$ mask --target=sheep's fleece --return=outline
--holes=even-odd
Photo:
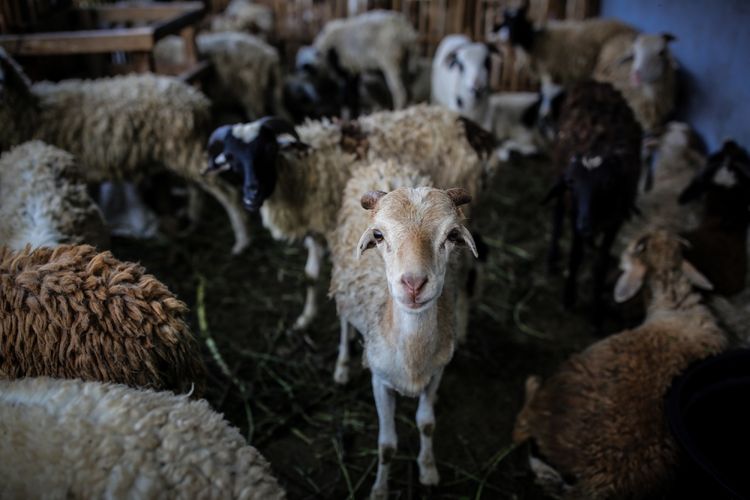
[[[256,449],[246,444],[244,437],[204,400],[195,401],[171,393],[132,389],[122,385],[54,379],[43,377],[0,382],[0,498],[19,498],[88,499],[92,498],[137,499],[173,498],[180,499],[281,499],[286,496],[270,472],[269,464]]]

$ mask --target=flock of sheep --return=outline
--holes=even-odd
[[[414,58],[417,33],[401,13],[376,11],[328,23],[311,46],[299,50],[295,72],[284,78],[277,49],[243,29],[271,30],[266,11],[246,0],[235,0],[197,39],[198,50],[216,67],[216,77],[202,92],[172,78],[152,74],[32,84],[17,63],[0,48],[0,345],[0,406],[1,456],[1,497],[66,496],[158,496],[166,490],[187,498],[282,498],[284,494],[263,457],[200,398],[206,369],[185,320],[186,306],[144,268],[95,249],[108,246],[109,228],[86,185],[140,180],[163,168],[188,181],[191,199],[200,187],[223,205],[234,232],[233,254],[249,247],[248,212],[258,211],[275,240],[303,241],[308,251],[306,301],[294,328],[310,328],[317,313],[316,286],[326,248],[333,264],[329,290],[342,324],[334,381],[349,382],[350,341],[359,332],[364,340],[363,363],[370,369],[378,417],[378,466],[371,497],[387,499],[389,468],[396,450],[395,395],[419,398],[416,422],[420,433],[419,478],[427,486],[440,482],[432,442],[435,425],[434,403],[443,371],[466,334],[484,249],[468,218],[471,206],[514,156],[548,152],[554,166],[546,202],[553,204],[548,270],[557,273],[565,218],[569,214],[572,239],[563,302],[571,307],[577,299],[577,277],[587,248],[593,248],[593,326],[601,330],[611,250],[624,248],[613,299],[623,303],[646,289],[646,317],[641,326],[604,338],[562,364],[549,380],[530,377],[512,439],[536,443],[529,464],[549,494],[578,498],[639,498],[665,491],[679,456],[664,421],[662,399],[673,378],[693,362],[728,348],[730,333],[743,338],[750,190],[750,156],[732,140],[710,156],[687,124],[667,122],[675,106],[676,65],[668,51],[672,36],[647,34],[614,20],[558,21],[537,28],[528,20],[526,7],[506,11],[489,44],[452,34],[442,40],[430,65]],[[491,59],[514,47],[541,83],[541,92],[492,94],[489,87]],[[180,62],[182,38],[162,42],[155,57],[163,64]],[[211,107],[227,100],[243,112],[240,124],[217,121]],[[143,215],[125,216],[137,235]],[[143,202],[134,198],[129,209],[143,212]],[[384,84],[387,104],[375,98]],[[704,298],[694,287],[716,292]]]

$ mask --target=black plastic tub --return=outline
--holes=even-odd
[[[750,499],[750,348],[728,352],[704,360],[693,365],[682,375],[674,381],[665,401],[667,418],[672,432],[686,456],[677,474],[677,489],[694,498],[733,498]]]

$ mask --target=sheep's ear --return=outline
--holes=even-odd
[[[630,261],[616,283],[614,291],[614,298],[615,302],[620,303],[624,302],[636,295],[643,285],[646,272],[646,267],[641,261]]]
[[[368,228],[361,236],[357,246],[356,253],[356,258],[359,259],[364,251],[375,247],[377,243],[374,238],[372,228]]]
[[[688,261],[683,259],[681,267],[682,271],[691,283],[695,286],[702,289],[707,290],[713,290],[713,286],[711,282],[701,273]]]
[[[463,239],[466,244],[471,250],[475,258],[478,258],[479,256],[476,244],[472,235],[470,231],[464,226],[459,226],[459,230]]]
[[[665,32],[661,35],[665,42],[668,43],[673,42],[678,40],[678,38],[674,35],[670,33],[666,32]]]
[[[388,193],[381,191],[369,191],[362,196],[361,201],[361,205],[364,209],[368,210],[372,210],[377,204],[380,199]]]
[[[457,207],[470,202],[472,198],[470,194],[463,188],[451,188],[447,190],[446,189],[446,193]]]

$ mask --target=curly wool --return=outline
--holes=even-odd
[[[72,155],[40,141],[31,141],[18,146],[0,156],[0,214],[0,246],[5,245],[14,250],[20,250],[28,244],[34,246],[52,246],[62,243],[86,243],[101,247],[106,246],[109,239],[100,210],[88,194],[86,185],[81,178],[81,173]]]
[[[0,498],[66,498],[70,499],[107,498],[248,499],[283,499],[286,495],[272,475],[269,464],[257,450],[247,444],[241,434],[209,406],[205,400],[194,401],[166,392],[135,390],[125,386],[75,380],[59,380],[42,377],[0,382],[0,435],[5,436],[0,442]]]
[[[48,376],[122,383],[132,386],[187,391],[194,385],[201,392],[205,370],[197,346],[183,318],[187,308],[163,284],[137,264],[119,261],[109,252],[98,253],[93,247],[64,245],[56,248],[25,249],[19,252],[0,247],[0,377],[13,379],[22,377]]]
[[[329,121],[308,121],[297,129],[302,141],[311,146],[308,151],[283,153],[278,163],[277,185],[273,194],[265,202],[261,210],[264,224],[277,239],[295,240],[311,232],[326,235],[336,227],[336,215],[342,202],[342,193],[353,169],[380,159],[391,159],[398,163],[411,164],[421,172],[431,176],[438,188],[465,187],[476,201],[488,180],[495,172],[498,164],[492,154],[494,143],[480,127],[460,117],[457,113],[438,106],[418,105],[403,110],[374,113],[349,123],[333,123]]]

